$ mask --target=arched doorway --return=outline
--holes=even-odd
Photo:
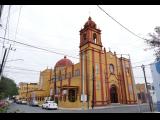
[[[117,88],[115,85],[112,85],[110,89],[110,97],[111,103],[118,103],[118,99]]]

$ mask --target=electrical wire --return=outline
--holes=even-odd
[[[6,38],[6,40],[14,42],[13,41],[16,43],[20,44],[33,48],[45,51],[53,53],[60,55],[66,55],[66,54],[61,53],[53,51],[43,48],[32,45],[31,45],[24,43],[13,40],[9,39]],[[142,66],[135,66],[133,67],[131,68],[133,69],[138,68]],[[67,55],[68,57],[79,59],[79,58]],[[93,60],[90,60],[86,59],[90,62]],[[98,64],[101,62],[96,62],[94,63],[98,63]],[[106,63],[102,63],[102,62],[100,63],[106,65],[104,64]],[[144,65],[146,66],[150,65],[149,63],[148,65]],[[1,38],[3,39],[3,37],[0,37]],[[118,65],[117,67],[119,67]],[[109,67],[109,64],[108,65]]]
[[[15,41],[16,39],[18,30],[19,20],[20,22],[20,18],[22,6],[21,4],[20,8],[18,18],[16,29],[15,36]]]
[[[17,43],[18,44],[19,44],[33,48],[45,51],[57,54],[61,55],[66,56],[66,54],[58,52],[53,51],[43,48],[36,46],[25,43],[24,43],[17,41],[9,39],[6,38],[6,40]],[[73,56],[67,55],[69,57],[79,59],[79,58]],[[0,37],[0,38],[4,39],[4,37]]]
[[[18,67],[14,67],[6,66],[6,69],[11,69],[20,70],[27,71],[36,72],[40,72],[40,71],[28,69]]]
[[[122,27],[133,35],[141,39],[146,41],[146,39],[139,36],[133,32],[123,25],[110,15],[101,7],[98,5],[97,5],[100,10],[102,11],[108,16]]]

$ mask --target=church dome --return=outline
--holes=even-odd
[[[73,65],[72,61],[66,58],[66,56],[64,56],[64,58],[60,60],[56,63],[55,67],[62,67],[69,66]]]
[[[96,23],[93,21],[92,21],[91,17],[89,17],[87,22],[85,23],[84,28],[88,27],[95,28],[96,28]]]

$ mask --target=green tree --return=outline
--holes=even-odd
[[[15,81],[11,79],[6,77],[2,77],[2,78],[0,82],[0,99],[2,99],[8,97],[8,96],[11,97],[14,95],[17,95],[18,93],[18,89],[15,82],[13,82]]]
[[[156,27],[155,27],[154,31],[156,32],[153,33],[149,33],[150,38],[149,39],[145,39],[147,40],[147,44],[148,44],[153,48],[154,48],[156,58],[159,59],[160,57],[160,26]]]

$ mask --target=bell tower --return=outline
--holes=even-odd
[[[80,30],[80,49],[81,51],[84,47],[85,45],[86,47],[89,46],[87,47],[91,46],[89,47],[95,48],[101,50],[102,50],[101,35],[101,30],[96,28],[98,27],[97,26],[95,22],[93,21],[92,21],[91,17],[89,17],[87,22],[84,24],[84,28]]]
[[[104,104],[104,101],[106,101],[105,97],[104,84],[105,84],[104,81],[102,70],[104,68],[101,63],[102,63],[102,54],[103,54],[101,38],[101,30],[97,28],[97,26],[95,22],[93,21],[92,20],[90,16],[87,21],[84,25],[83,29],[80,30],[80,56],[81,74],[81,95],[87,96],[87,100],[86,101],[82,101],[82,106],[88,106],[89,104],[89,107],[95,106],[97,104]],[[102,102],[97,102],[100,101]]]

